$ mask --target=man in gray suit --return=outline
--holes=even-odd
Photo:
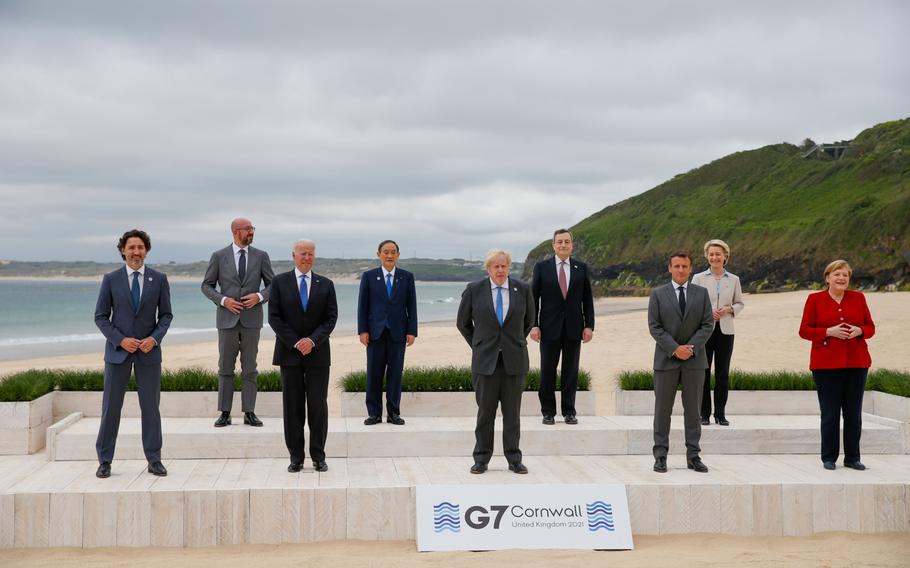
[[[707,363],[704,347],[713,330],[713,316],[707,289],[687,282],[693,266],[689,252],[677,251],[670,256],[668,269],[672,277],[672,282],[651,290],[648,312],[649,331],[656,342],[654,361],[654,390],[655,398],[653,454],[655,458],[654,472],[666,473],[671,418],[677,387],[681,382],[687,454],[687,467],[703,474],[709,470],[699,457],[700,450],[699,443],[701,431],[700,410],[704,373]]]
[[[474,474],[481,474],[486,471],[493,452],[495,422],[497,407],[501,405],[503,421],[503,450],[511,471],[518,474],[527,474],[519,447],[520,431],[520,407],[529,368],[527,337],[535,321],[535,304],[530,288],[526,283],[508,277],[511,265],[511,254],[502,250],[491,250],[487,255],[485,264],[489,277],[469,284],[463,293],[456,320],[458,329],[472,349],[472,379],[478,410],[475,432],[474,464],[469,471]]]
[[[236,218],[230,223],[234,243],[213,253],[201,286],[202,293],[217,306],[216,318],[219,340],[219,393],[218,402],[220,414],[213,426],[222,427],[231,424],[234,372],[237,355],[240,354],[242,385],[241,398],[245,424],[253,426],[263,426],[254,412],[257,392],[257,362],[258,346],[263,320],[262,303],[267,302],[269,297],[269,287],[274,275],[268,253],[250,246],[256,230],[248,218]]]

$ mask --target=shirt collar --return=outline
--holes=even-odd
[[[245,250],[248,255],[249,251],[249,246],[245,247],[239,247],[236,243],[232,243],[233,252],[235,256],[238,255],[240,250]]]
[[[713,276],[713,273],[709,267],[703,274],[709,276]],[[728,273],[726,269],[724,268],[722,275],[722,277],[727,277]]]
[[[674,292],[680,288],[686,289],[687,291],[687,287],[689,282],[688,281],[685,283],[681,285],[676,283],[675,281],[671,280],[671,282],[674,288]]]
[[[383,273],[383,277],[385,280],[390,273],[394,279],[396,267],[392,267],[394,268],[390,271],[387,271],[384,266],[381,267]]]
[[[571,256],[567,257],[565,261],[561,260],[558,255],[554,255],[554,258],[556,266],[559,267],[560,263],[565,262],[568,266],[571,262]]]
[[[125,264],[127,275],[131,277],[134,271],[134,269],[129,266],[129,265],[125,263]],[[137,270],[140,274],[140,278],[144,278],[145,269],[145,265],[144,264]]]
[[[489,278],[489,279],[491,290],[495,290],[495,289],[500,286],[498,285],[494,282],[492,278]],[[502,288],[508,290],[509,285],[509,281],[508,276],[506,280],[502,285]]]
[[[296,279],[299,281],[301,277],[301,276],[305,275],[295,266],[294,270]],[[306,275],[308,280],[312,282],[312,272],[311,270],[306,273],[305,274]]]

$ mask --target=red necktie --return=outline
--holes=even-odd
[[[558,278],[561,291],[563,298],[565,299],[567,295],[567,279],[565,271],[565,266],[566,262],[562,261],[560,264],[560,268]]]

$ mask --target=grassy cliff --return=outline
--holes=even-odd
[[[696,258],[696,270],[706,268],[701,246],[710,238],[721,238],[732,246],[729,269],[741,276],[749,290],[811,286],[820,282],[824,265],[836,258],[846,258],[854,267],[854,284],[869,287],[893,284],[906,288],[910,279],[910,118],[877,125],[860,133],[841,160],[803,159],[800,148],[784,143],[732,154],[673,178],[650,190],[599,211],[573,227],[577,256],[592,264],[599,289],[607,293],[631,292],[667,278],[665,256],[675,248],[688,248]],[[534,262],[552,252],[549,240],[530,251],[524,270],[529,273]]]

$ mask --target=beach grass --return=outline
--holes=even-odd
[[[404,370],[402,378],[402,392],[473,392],[471,367],[465,366],[443,366],[441,367],[411,367]],[[364,392],[366,387],[366,371],[354,371],[341,378],[342,389],[346,392]],[[525,391],[537,391],[540,383],[540,369],[531,369],[528,374]],[[579,370],[578,390],[587,391],[590,387],[590,374],[584,370]],[[557,378],[557,390],[559,386]]]

